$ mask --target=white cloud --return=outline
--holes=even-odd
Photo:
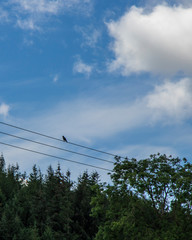
[[[158,86],[156,86],[154,90],[143,97],[136,100],[125,103],[120,102],[115,104],[112,102],[107,104],[97,98],[92,98],[81,100],[77,100],[66,103],[63,103],[45,116],[42,117],[42,126],[46,121],[50,127],[55,121],[59,130],[63,129],[63,133],[76,139],[88,141],[97,138],[105,138],[127,131],[135,129],[139,127],[150,127],[151,123],[156,124],[177,124],[190,118],[192,118],[192,98],[191,94],[192,86],[191,79],[182,79],[177,82],[172,82],[168,81]],[[56,132],[53,126],[53,132]],[[41,120],[37,121],[41,123]]]
[[[84,141],[86,142],[93,141],[98,138],[106,138],[110,136],[114,135],[125,130],[131,129],[140,125],[142,125],[144,112],[143,105],[137,104],[116,104],[118,105],[110,104],[105,104],[97,99],[88,98],[83,100],[75,99],[77,100],[61,103],[48,110],[43,112],[43,114],[35,115],[34,119],[29,119],[26,121],[29,127],[31,126],[35,129],[40,129],[41,132],[45,132],[49,131],[49,134],[60,137],[63,135],[67,135],[66,136],[69,141]]]
[[[25,0],[12,0],[11,3],[16,4],[18,8],[18,10],[27,12],[32,13],[41,13],[56,14],[60,11],[63,6],[65,2],[65,1],[58,0],[54,1],[50,0],[29,0],[31,1]],[[72,2],[74,2],[73,0]]]
[[[123,102],[114,101],[106,103],[99,96],[82,99],[78,99],[71,101],[61,103],[46,111],[43,111],[43,114],[35,114],[34,119],[29,119],[25,121],[35,129],[39,128],[41,132],[46,132],[49,128],[49,133],[57,137],[63,134],[72,139],[80,141],[91,141],[98,138],[105,138],[127,131],[135,129],[139,127],[150,127],[151,123],[156,124],[176,124],[189,119],[192,118],[192,98],[191,94],[192,88],[192,83],[191,79],[182,79],[176,82],[167,81],[160,85],[156,86],[152,92],[150,92],[143,97],[133,101]],[[3,103],[0,108],[0,113],[6,115],[8,114],[10,107]]]
[[[40,31],[40,27],[37,26],[35,22],[32,18],[28,18],[30,19],[18,19],[16,23],[16,25],[20,28],[24,30],[34,30],[32,31],[36,30]]]
[[[76,73],[80,73],[84,74],[88,76],[90,75],[93,69],[92,66],[89,65],[84,63],[80,58],[77,62],[75,62],[73,69],[74,72]]]
[[[175,122],[187,119],[187,118],[192,117],[192,83],[191,79],[185,78],[187,79],[181,79],[180,81],[176,82],[172,82],[168,81],[162,84],[163,85],[156,86],[154,91],[145,98],[147,106],[153,113],[152,116],[153,121],[165,119],[163,120],[168,121]]]
[[[192,18],[192,8],[185,8],[181,6],[173,7],[162,5],[161,6],[157,6],[150,12],[145,12],[143,8],[132,7],[128,12],[117,21],[113,21],[107,24],[110,36],[114,38],[114,42],[112,48],[115,54],[115,60],[110,63],[110,71],[120,69],[125,76],[135,72],[148,72],[166,74],[174,74],[181,71],[187,74],[192,74],[192,57],[191,53],[192,49],[192,30],[191,26]]]
[[[75,141],[91,141],[98,138],[105,138],[127,131],[135,129],[139,127],[150,127],[151,123],[156,124],[166,123],[171,124],[176,124],[180,121],[184,121],[187,119],[192,118],[192,97],[190,93],[192,89],[192,84],[190,79],[182,79],[177,82],[172,82],[168,81],[158,86],[156,86],[154,90],[143,97],[139,98],[135,101],[123,102],[116,102],[114,105],[114,101],[106,103],[99,97],[94,97],[82,99],[78,99],[71,101],[61,103],[48,110],[43,112],[43,114],[35,114],[34,119],[27,120],[27,123],[35,129],[39,128],[41,132],[46,132],[49,128],[49,133],[57,137],[63,134]]]
[[[16,26],[17,26],[24,30],[30,30],[34,31],[42,29],[42,24],[53,19],[52,17],[57,17],[55,16],[63,15],[67,13],[71,13],[89,15],[90,12],[92,8],[92,1],[90,0],[29,0],[9,0],[8,3],[10,7],[9,14],[9,18],[15,21],[16,21]]]
[[[136,130],[146,128],[151,126],[151,120],[155,124],[161,125],[161,122],[178,123],[178,120],[184,120],[192,116],[192,100],[190,94],[192,87],[190,79],[182,79],[177,82],[173,82],[167,81],[160,85],[155,87],[153,91],[145,96],[135,101],[124,103],[121,102],[114,104],[114,102],[108,103],[103,102],[99,97],[95,98],[77,99],[72,101],[64,102],[52,107],[48,107],[48,109],[40,113],[35,112],[34,118],[29,118],[14,120],[14,125],[16,125],[55,137],[60,139],[64,134],[69,142],[86,143],[85,145],[91,146],[92,143],[105,142],[103,146],[107,148],[106,142],[110,142],[114,136],[120,136],[121,133],[125,133]],[[113,149],[111,152],[138,158],[142,158],[152,153],[162,152],[169,154],[177,153],[174,146],[171,142],[175,141],[175,136],[169,135],[170,139],[167,139],[168,133],[167,136],[163,135],[164,139],[160,136],[157,136],[158,140],[154,144],[146,143],[142,144],[125,146],[127,144],[122,140],[121,149]],[[39,164],[43,169],[53,162],[57,165],[58,160],[44,158],[40,156],[18,150],[11,150],[7,147],[1,148],[9,160],[17,161],[25,167],[29,166],[25,159],[30,159],[30,168],[35,163]],[[23,144],[12,139],[3,139],[2,141],[35,150],[58,156],[65,157],[70,159],[79,160],[79,157],[66,154],[56,150],[43,148],[30,143]],[[51,142],[40,136],[31,135],[23,132],[24,136],[20,131],[17,135],[27,137],[35,140],[49,143],[54,145],[58,142]],[[63,166],[70,166],[72,170],[75,165],[62,162]],[[110,169],[110,166],[103,165],[98,161],[96,164]],[[9,108],[4,107],[2,111],[5,115]],[[189,139],[181,130],[184,140]],[[83,161],[86,163],[86,159],[80,159]],[[85,169],[83,166],[81,169]],[[61,147],[66,147],[62,145]]]
[[[0,115],[3,115],[5,118],[8,114],[10,109],[10,106],[4,103],[3,102],[0,106]]]

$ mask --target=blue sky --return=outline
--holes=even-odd
[[[7,0],[0,3],[0,26],[1,30],[0,39],[0,121],[43,133],[58,138],[65,135],[69,141],[116,154],[141,159],[158,152],[191,159],[192,125],[192,54],[192,32],[191,28],[192,16],[192,1],[137,1],[113,0],[107,1],[81,0]],[[55,168],[59,160],[49,158],[1,145],[0,149],[8,163],[13,164],[18,162],[22,171],[30,172],[33,164],[37,164],[44,172],[51,163]],[[102,167],[112,169],[112,164],[84,158],[67,153],[22,141],[0,134],[0,141],[67,158]],[[112,160],[109,156],[99,155],[93,152],[50,140],[12,128],[1,125],[1,131],[36,140],[88,154]],[[80,165],[60,161],[63,172],[70,168],[74,177],[82,173],[86,168]],[[99,171],[103,179],[108,179],[105,171]],[[93,168],[87,168],[91,172]]]

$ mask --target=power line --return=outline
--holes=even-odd
[[[23,128],[10,124],[0,121],[0,125],[1,124],[11,127],[24,131],[39,135],[44,137],[59,141],[63,142],[63,140],[58,138],[53,137],[48,135],[43,134],[39,132],[34,131],[27,129]],[[101,153],[115,157],[122,157],[108,152],[103,151],[93,148],[88,147],[83,145],[78,144],[68,141],[67,143],[75,146],[87,149]],[[123,156],[122,158],[124,158]]]
[[[0,133],[5,135],[13,137],[19,139],[23,140],[37,144],[49,147],[60,150],[75,154],[80,155],[86,157],[87,157],[98,160],[105,162],[112,163],[114,164],[114,162],[109,160],[107,160],[100,158],[85,154],[81,153],[80,153],[73,151],[63,148],[58,147],[48,144],[37,141],[36,141],[26,138],[18,136],[4,132],[0,131]]]
[[[55,158],[58,159],[65,161],[71,162],[73,163],[82,165],[90,167],[95,168],[102,170],[109,171],[107,172],[112,172],[112,170],[105,168],[96,166],[89,164],[83,163],[73,160],[67,159],[62,157],[58,157],[58,156],[48,154],[41,152],[26,148],[21,147],[6,143],[2,142],[0,142],[0,144],[4,145],[18,149],[34,153],[42,155],[49,157]]]

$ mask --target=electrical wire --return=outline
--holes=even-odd
[[[48,147],[49,147],[60,150],[75,154],[80,155],[86,157],[87,157],[98,160],[105,162],[111,163],[114,164],[114,162],[109,160],[107,160],[93,156],[77,152],[73,151],[63,148],[58,147],[48,144],[37,141],[36,141],[26,138],[15,135],[0,131],[0,133],[5,135],[13,137],[19,139],[23,140],[37,144],[42,145]]]
[[[19,127],[11,124],[9,124],[5,122],[0,121],[0,125],[1,124],[14,128],[24,131],[39,135],[40,136],[41,136],[51,139],[63,142],[63,140],[58,138],[53,137],[48,135],[43,134],[39,132],[34,131],[24,128]],[[83,148],[97,152],[108,155],[115,157],[125,158],[108,152],[103,151],[93,148],[92,148],[82,145],[68,141],[67,143],[66,141],[66,143],[79,147]]]
[[[59,156],[52,155],[45,153],[41,152],[26,148],[21,147],[6,143],[2,142],[0,142],[0,144],[4,145],[18,149],[34,153],[42,155],[49,157],[55,158],[58,159],[65,161],[71,162],[73,163],[82,165],[90,167],[95,168],[106,171],[111,172],[113,171],[111,170],[106,168],[100,167],[93,165],[80,162],[73,160],[68,159],[61,157],[57,157]]]

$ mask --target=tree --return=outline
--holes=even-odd
[[[86,240],[93,239],[97,231],[97,226],[96,221],[91,215],[91,199],[95,194],[94,185],[98,184],[99,178],[99,176],[97,172],[95,172],[89,175],[87,171],[86,171],[78,178],[78,182],[73,195],[73,207],[74,211],[73,220],[73,224],[72,226],[73,230],[76,234],[77,239]]]
[[[1,154],[0,159],[0,172],[2,172],[5,168],[5,161],[3,155],[4,154]]]
[[[25,201],[29,203],[28,207],[30,212],[30,216],[28,218],[28,224],[31,228],[35,228],[36,230],[34,231],[38,230],[40,235],[44,232],[45,228],[46,214],[46,198],[44,188],[43,177],[41,172],[40,169],[37,169],[36,165],[33,165],[33,170],[29,177],[26,190],[26,199]]]
[[[70,238],[72,234],[71,230],[72,218],[73,213],[72,204],[71,191],[72,183],[70,179],[70,174],[68,171],[65,177],[65,175],[61,173],[60,165],[58,163],[58,167],[55,173],[50,165],[48,169],[48,174],[46,178],[45,184],[45,188],[47,204],[46,214],[47,216],[46,220],[46,224],[49,228],[53,234],[55,240],[64,239],[73,239],[71,238]]]
[[[157,154],[158,155],[152,155],[147,159],[137,161],[135,158],[130,160],[126,159],[122,160],[116,157],[116,161],[113,174],[111,176],[113,182],[113,186],[106,186],[97,194],[96,198],[92,200],[93,207],[92,211],[94,216],[100,216],[101,221],[99,226],[99,230],[96,236],[96,240],[122,239],[141,240],[177,240],[192,239],[192,220],[191,207],[192,201],[191,197],[192,179],[192,165],[185,159],[183,160],[169,156]],[[103,205],[105,210],[102,212]]]
[[[162,215],[169,211],[171,206],[171,203],[175,201],[179,201],[184,207],[190,207],[186,204],[192,201],[191,195],[192,185],[192,164],[188,163],[186,159],[173,158],[172,156],[167,157],[166,155],[154,154],[147,159],[136,161],[136,159],[120,161],[120,160],[115,163],[114,174],[112,174],[112,178],[116,186],[123,186],[130,189],[134,192],[140,197],[145,200],[150,200],[153,208],[160,214]]]
[[[22,226],[21,220],[20,219],[16,211],[16,208],[15,201],[14,200],[10,201],[5,205],[0,222],[0,235],[2,240],[13,239],[17,237],[19,233]]]

